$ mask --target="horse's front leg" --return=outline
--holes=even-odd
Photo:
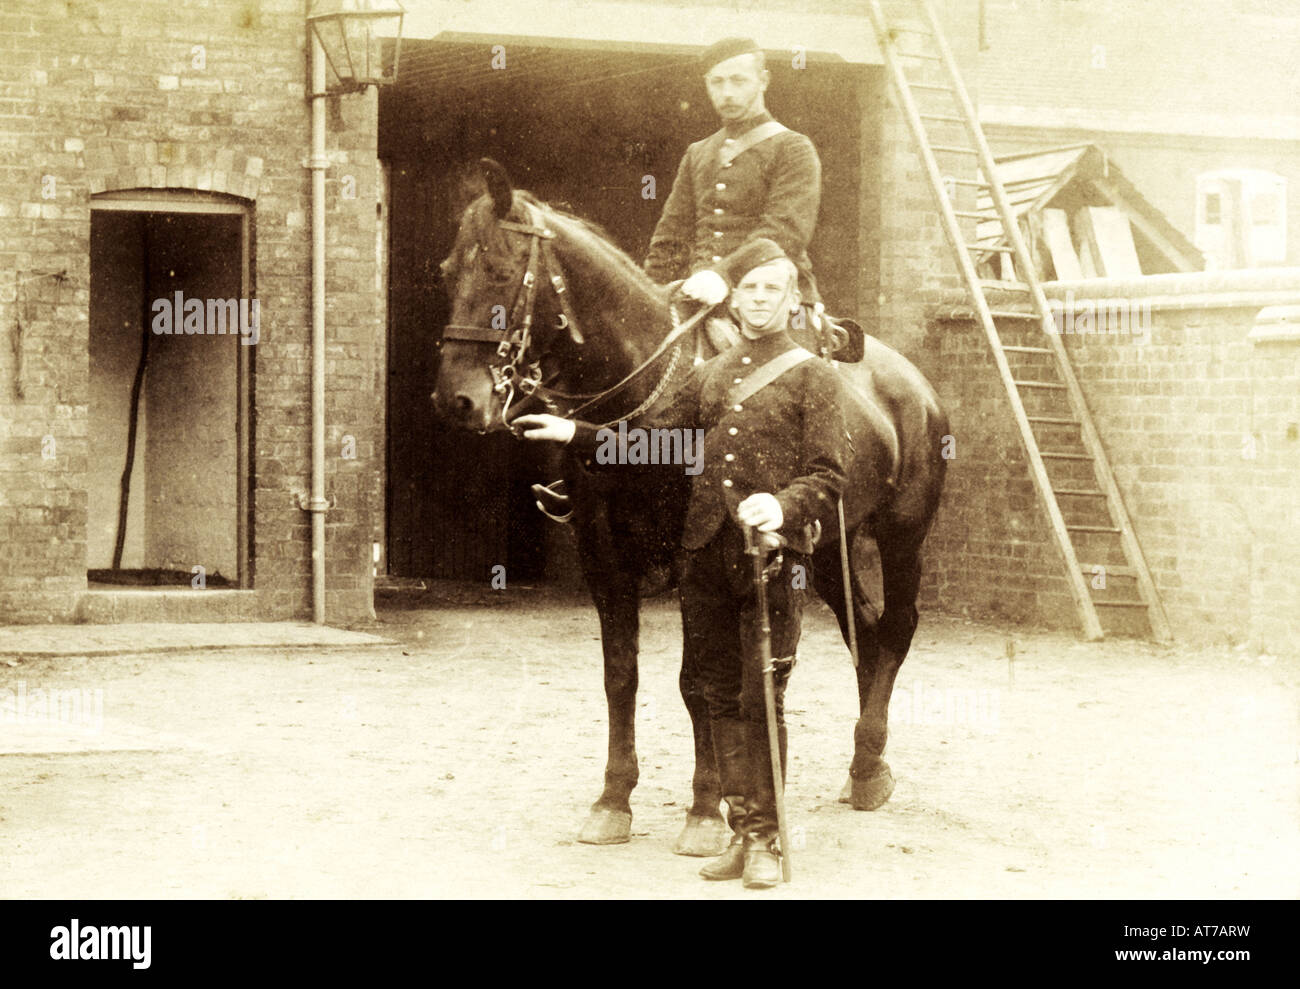
[[[631,830],[630,794],[637,784],[639,772],[635,744],[635,708],[638,673],[639,598],[636,578],[621,574],[608,574],[588,582],[600,619],[604,665],[604,681],[608,710],[608,751],[603,792],[592,807],[579,836],[579,842],[594,844],[615,844],[629,841]]]
[[[692,722],[695,745],[695,768],[693,780],[693,800],[683,829],[674,846],[674,853],[688,856],[711,857],[723,854],[730,837],[730,830],[720,812],[722,794],[707,703],[698,669],[698,662],[695,652],[698,647],[696,639],[684,635],[683,658],[679,684],[682,697]]]

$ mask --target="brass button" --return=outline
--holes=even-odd
[[[726,184],[720,182],[715,185],[715,189],[718,191],[724,191],[726,188]]]
[[[733,162],[729,161],[723,164],[723,168],[728,168],[732,167]]]
[[[721,208],[714,208],[713,211],[714,215],[722,215],[725,211]]]
[[[720,255],[716,255],[712,256],[712,261],[716,263],[717,262],[718,262],[722,259]]]
[[[741,357],[741,363],[748,366],[751,362],[751,358],[747,356]]]
[[[733,380],[733,384],[740,384],[742,383],[742,379],[740,378],[734,378]]]
[[[723,486],[729,488],[733,486],[733,483],[731,479],[725,479],[721,482]]]
[[[733,411],[738,413],[743,411],[743,406],[740,404],[735,404],[733,407]]]
[[[715,231],[714,230],[713,235],[715,238],[719,238],[723,236],[723,232],[721,231]]]
[[[734,454],[728,453],[723,457],[726,462],[732,462],[735,458]]]
[[[730,427],[728,431],[729,435],[734,436],[738,434],[738,429],[735,427]]]

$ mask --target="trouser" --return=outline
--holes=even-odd
[[[733,829],[770,841],[776,834],[774,790],[763,688],[756,595],[751,558],[744,551],[743,534],[734,523],[727,522],[706,546],[686,553],[680,586],[684,632],[698,658],[699,679],[708,705],[723,796],[729,806]],[[784,692],[794,665],[801,626],[802,609],[811,577],[811,560],[806,555],[785,549],[779,567],[773,567],[766,586],[783,780],[787,748],[783,706]]]

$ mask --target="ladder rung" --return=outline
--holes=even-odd
[[[984,212],[970,211],[954,210],[954,214],[959,217],[985,220],[990,218],[988,213]]]
[[[1078,532],[1101,533],[1118,534],[1121,530],[1115,527],[1103,526],[1079,525],[1066,525],[1068,531]]]
[[[939,114],[918,113],[920,119],[928,120],[959,123],[965,123],[965,118],[958,116]]]
[[[1103,564],[1080,563],[1080,568],[1081,572],[1090,574],[1094,573],[1097,568],[1101,568],[1107,576],[1132,577],[1136,577],[1136,571],[1132,568],[1126,566]]]
[[[956,185],[964,185],[984,188],[988,188],[988,184],[985,180],[975,179],[949,178],[945,178],[945,183],[950,183]]]
[[[1086,489],[1054,488],[1054,493],[1058,495],[1073,496],[1107,497],[1104,493],[1098,490]]]
[[[979,281],[982,288],[1003,291],[1026,292],[1030,291],[1030,287],[1027,283],[1015,281],[1004,281],[983,279]]]
[[[952,93],[956,91],[950,86],[942,84],[912,82],[909,88]]]
[[[1041,321],[1041,317],[1036,313],[1011,310],[990,310],[990,315],[995,318],[1016,319],[1036,322]]]
[[[1093,459],[1090,455],[1086,454],[1071,453],[1062,451],[1040,451],[1040,456],[1049,459],[1057,459],[1083,461],[1089,461]]]
[[[1145,602],[1138,600],[1100,600],[1094,599],[1092,603],[1096,607],[1136,607],[1145,608],[1149,606]]]
[[[966,243],[965,247],[970,250],[985,252],[993,252],[1010,254],[1014,253],[1014,249],[1009,246],[986,245],[977,243]]]
[[[1012,345],[1003,345],[1003,350],[1008,352],[1040,354],[1052,354],[1051,350],[1046,348]]]
[[[1082,425],[1079,421],[1071,418],[1057,417],[1043,417],[1027,416],[1028,421],[1048,424],[1063,425]]]
[[[1020,387],[1032,387],[1050,389],[1066,390],[1066,386],[1063,384],[1033,380],[1017,380],[1013,379],[1013,382]]]
[[[897,54],[904,58],[917,58],[935,61],[942,61],[942,56],[937,54],[922,53],[916,52],[910,52],[898,50]]]
[[[944,145],[935,144],[930,146],[932,151],[951,153],[957,153],[973,155],[978,155],[979,153],[977,149],[958,146]]]

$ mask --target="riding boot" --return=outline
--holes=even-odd
[[[713,859],[700,870],[700,875],[707,880],[727,880],[741,878],[744,866],[746,823],[748,815],[748,804],[746,796],[751,787],[751,776],[745,723],[738,720],[724,719],[713,721],[711,728],[720,783],[728,809],[728,823],[733,832],[731,842],[721,855]]]

